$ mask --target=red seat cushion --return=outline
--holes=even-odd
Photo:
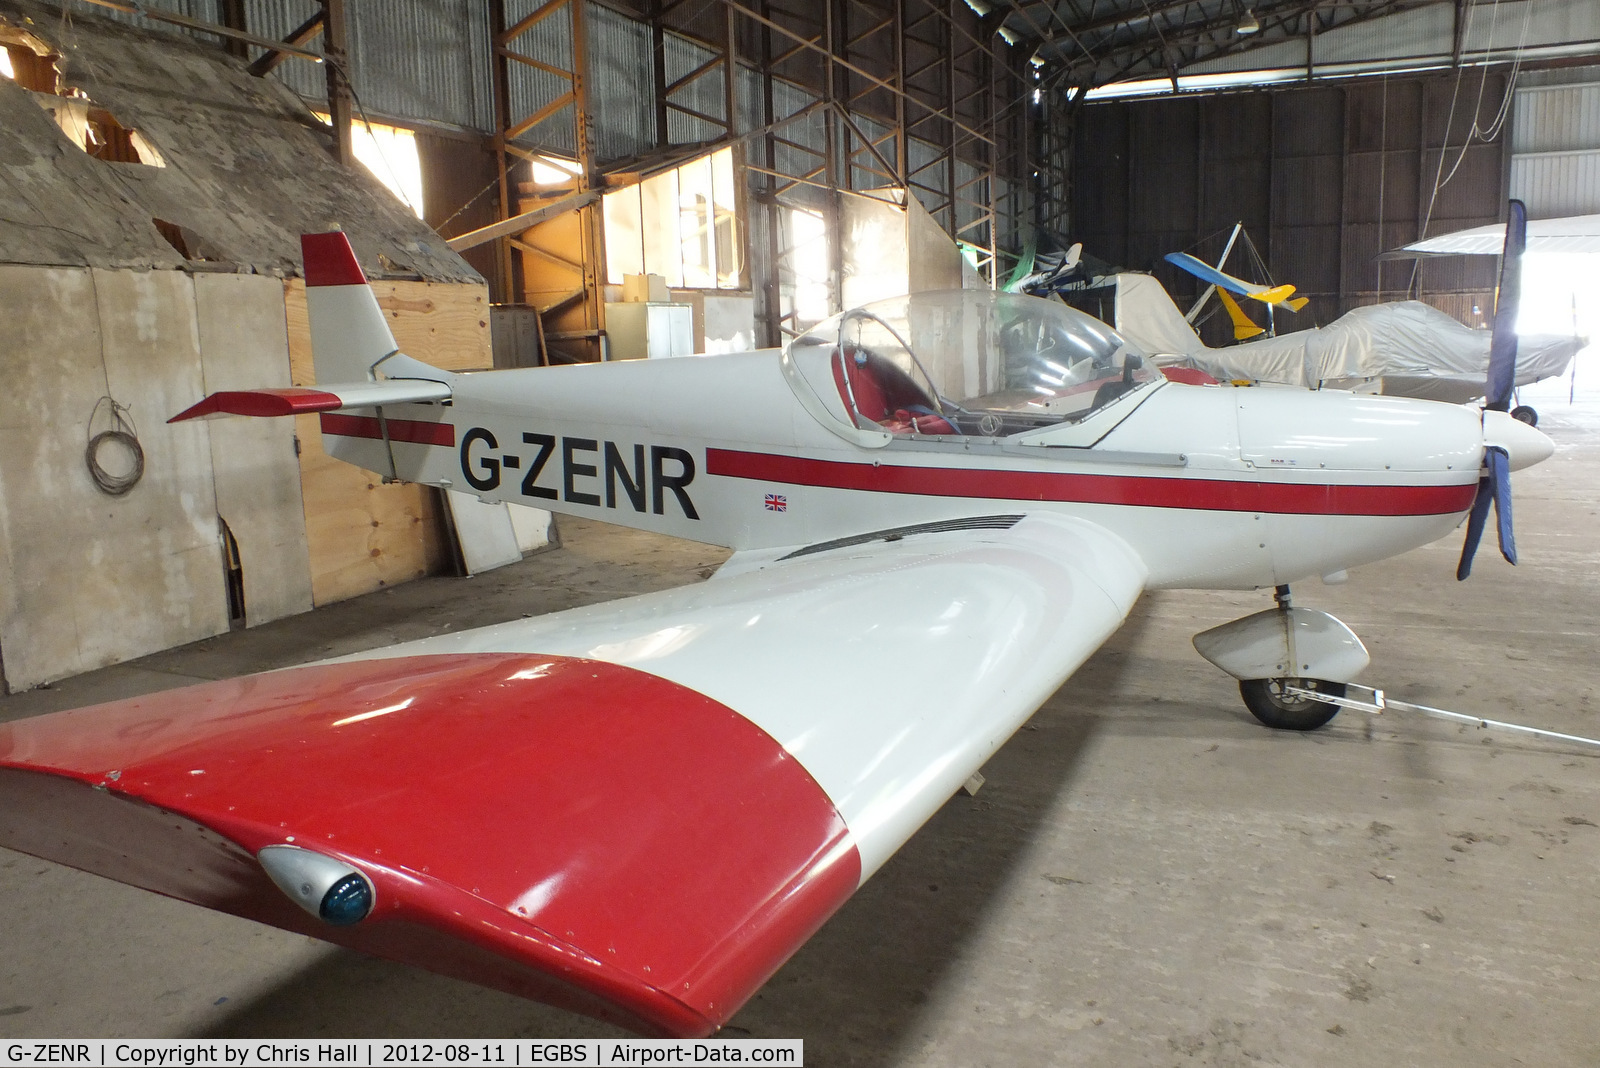
[[[853,395],[855,410],[862,416],[880,424],[890,416],[882,385],[867,367],[859,365],[849,356],[840,357],[836,355],[832,362],[835,381],[847,410],[851,407]],[[845,381],[848,374],[848,389]]]
[[[879,357],[869,359],[863,365],[847,354],[842,357],[836,353],[832,363],[835,382],[847,410],[853,405],[857,413],[892,433],[953,434],[959,433],[947,420],[929,409],[931,401],[903,371]],[[913,415],[913,408],[923,409]]]

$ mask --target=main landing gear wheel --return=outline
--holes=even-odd
[[[1538,423],[1538,415],[1535,409],[1530,406],[1520,405],[1513,408],[1510,413],[1512,417],[1530,426],[1536,427]]]
[[[1241,696],[1249,710],[1260,722],[1274,729],[1308,731],[1322,727],[1339,712],[1340,706],[1329,702],[1287,694],[1283,689],[1287,686],[1318,691],[1337,697],[1344,697],[1346,689],[1345,684],[1320,680],[1296,678],[1240,680]]]

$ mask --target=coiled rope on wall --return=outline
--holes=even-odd
[[[85,463],[94,482],[101,491],[112,496],[122,496],[129,492],[141,479],[145,469],[145,457],[127,407],[118,403],[108,394],[99,399],[91,413],[88,429],[89,435],[85,451]],[[124,451],[132,460],[121,473],[113,473],[101,463],[101,452],[108,447]],[[111,427],[95,434],[94,427],[102,409],[109,405]]]

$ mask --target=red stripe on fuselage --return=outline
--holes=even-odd
[[[635,669],[570,657],[521,654],[452,654],[336,663],[265,673],[0,725],[0,844],[362,950],[662,1033],[702,1036],[724,1022],[857,887],[861,864],[841,815],[805,769],[756,724],[694,690]],[[374,914],[350,928],[325,927],[289,906],[251,859],[263,846],[287,842],[344,858],[367,872],[378,893]]]
[[[1288,514],[1390,516],[1451,514],[1470,508],[1477,484],[1388,486],[1091,474],[854,463],[720,449],[707,449],[707,474],[797,485],[887,493],[1013,501],[1047,501],[1203,510]]]
[[[454,447],[455,442],[454,424],[412,420],[386,419],[390,441]],[[384,436],[382,426],[377,418],[326,413],[321,415],[321,431],[326,434],[382,440]]]

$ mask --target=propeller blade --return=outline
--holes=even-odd
[[[1509,453],[1495,446],[1485,449],[1485,460],[1488,466],[1493,487],[1499,546],[1503,556],[1512,566],[1518,562],[1513,535],[1509,459]]]
[[[1486,384],[1486,408],[1507,412],[1514,387],[1517,346],[1515,322],[1520,301],[1521,259],[1526,243],[1526,210],[1522,201],[1510,200],[1509,206]]]
[[[1469,517],[1462,554],[1457,571],[1458,582],[1470,576],[1472,563],[1481,540],[1490,506],[1494,506],[1497,518],[1497,535],[1502,555],[1510,563],[1515,565],[1517,561],[1512,526],[1509,456],[1505,450],[1496,446],[1486,446],[1484,454],[1485,474],[1481,477]]]
[[[1456,573],[1457,581],[1463,581],[1470,575],[1472,562],[1480,542],[1489,508],[1494,498],[1493,484],[1489,475],[1480,479],[1469,517],[1462,553]]]

